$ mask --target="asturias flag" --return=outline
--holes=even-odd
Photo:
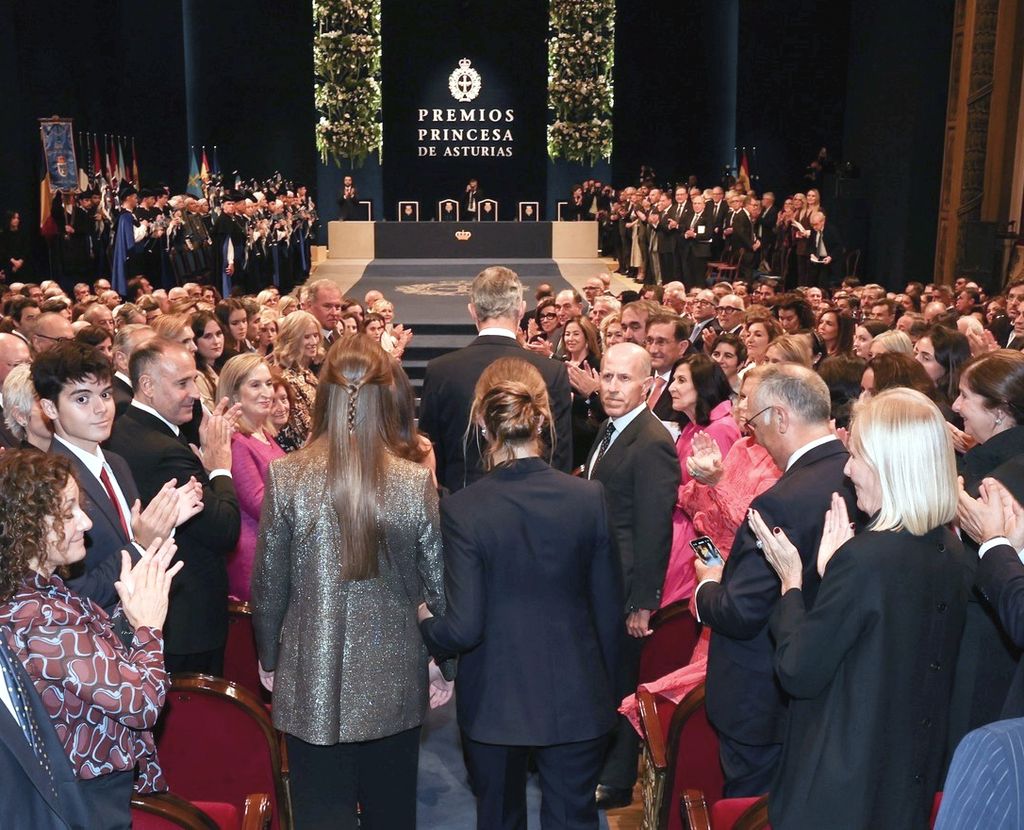
[[[186,191],[189,194],[200,198],[202,197],[201,176],[194,152],[191,148],[189,154],[189,164],[190,162],[188,181]]]

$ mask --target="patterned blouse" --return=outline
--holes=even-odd
[[[294,404],[291,409],[288,423],[280,430],[275,439],[285,452],[291,452],[298,449],[304,445],[311,431],[312,415],[317,389],[317,377],[311,370],[299,368],[282,368],[283,377],[290,384],[293,394]]]
[[[151,732],[162,709],[170,681],[164,666],[162,631],[147,627],[138,627],[128,648],[118,637],[107,614],[90,600],[72,594],[58,575],[45,578],[34,571],[11,600],[0,604],[0,622],[9,625],[8,643],[32,679],[78,778],[91,779],[107,774],[139,768],[135,788],[140,794],[167,790]]]

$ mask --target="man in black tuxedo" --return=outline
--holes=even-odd
[[[706,685],[708,718],[718,734],[726,797],[755,796],[767,792],[779,761],[785,728],[786,701],[774,676],[774,646],[767,625],[780,596],[778,577],[767,563],[746,520],[738,531],[724,570],[695,561],[698,583],[695,595],[699,621],[712,629]],[[784,365],[763,368],[752,400],[748,402],[750,428],[783,473],[777,484],[750,503],[771,527],[781,527],[803,556],[805,601],[811,608],[820,582],[816,567],[816,553],[833,491],[845,498],[851,517],[858,515],[853,489],[843,470],[850,455],[830,430],[830,400],[828,388],[818,375],[803,366]]]
[[[177,528],[178,557],[186,563],[172,588],[165,632],[165,663],[169,672],[202,672],[220,676],[223,668],[223,652],[227,635],[227,556],[234,550],[240,531],[240,509],[231,476],[231,437],[238,414],[237,407],[227,411],[225,400],[203,419],[199,429],[200,447],[190,447],[181,434],[181,425],[190,422],[198,392],[194,358],[182,345],[157,337],[134,352],[129,365],[135,397],[126,414],[116,421],[108,446],[127,460],[144,500],[151,500],[170,478],[184,483],[194,477],[202,486],[203,511]]]
[[[478,181],[475,177],[469,180],[465,189],[462,200],[462,217],[466,220],[477,220],[479,217],[479,201],[484,198],[484,193],[480,190]]]
[[[31,355],[28,344],[21,338],[13,334],[7,333],[0,333],[0,389],[12,369],[19,365],[31,362]],[[20,443],[13,435],[8,428],[4,417],[2,396],[0,396],[0,447],[7,449],[17,448]]]
[[[470,294],[469,312],[479,331],[478,337],[466,347],[431,360],[426,368],[421,397],[419,427],[433,442],[436,456],[438,481],[451,491],[457,491],[483,475],[480,453],[482,442],[474,431],[464,440],[476,383],[485,368],[500,357],[518,357],[537,367],[547,384],[555,431],[555,442],[551,460],[552,466],[565,472],[570,471],[572,459],[571,395],[565,364],[533,353],[519,345],[516,334],[524,308],[522,284],[514,271],[496,265],[484,270],[474,279]]]
[[[8,632],[0,626],[0,793],[5,814],[2,826],[18,830],[85,830],[95,826],[93,808],[75,776],[65,751],[30,677],[8,645]]]
[[[721,257],[725,247],[725,238],[724,232],[728,225],[727,220],[729,216],[729,206],[724,198],[724,191],[722,187],[718,186],[712,189],[712,202],[707,207],[709,211],[710,226],[713,236],[711,255],[717,260]]]
[[[141,324],[130,324],[119,329],[113,340],[112,357],[114,372],[112,382],[112,390],[115,407],[115,419],[127,412],[133,396],[129,372],[129,363],[132,353],[144,343],[156,334],[149,326]]]
[[[43,412],[52,425],[53,438],[48,452],[69,459],[80,487],[81,505],[93,524],[86,534],[86,559],[73,567],[67,583],[77,594],[87,597],[111,614],[119,600],[115,587],[121,571],[123,551],[127,551],[134,563],[156,539],[166,539],[176,526],[202,509],[200,486],[193,480],[179,491],[174,480],[166,483],[143,511],[132,472],[122,457],[99,446],[109,439],[114,420],[110,362],[98,350],[83,343],[62,343],[38,356],[32,365],[32,378]]]
[[[740,196],[734,200],[736,207],[731,224],[730,249],[731,253],[740,252],[739,265],[739,278],[749,283],[752,277],[753,268],[755,263],[755,241],[752,220],[746,204]]]
[[[828,222],[824,213],[817,211],[811,215],[810,220],[812,231],[810,239],[810,284],[826,289],[838,285],[845,275],[845,250],[839,233],[833,224]]]
[[[585,466],[587,477],[604,484],[612,528],[622,566],[625,605],[616,693],[621,698],[635,691],[644,639],[650,633],[649,620],[661,604],[661,593],[672,543],[672,515],[680,479],[680,468],[672,438],[645,403],[652,384],[650,354],[634,343],[614,344],[604,355],[601,368],[601,402],[608,416]],[[630,804],[637,773],[639,738],[627,719],[620,717],[612,736],[596,794],[598,806],[605,810]]]
[[[775,195],[771,191],[763,193],[761,201],[761,211],[759,223],[761,231],[760,236],[762,244],[761,258],[769,263],[773,263],[776,241],[776,228],[778,221],[779,209],[775,202]]]

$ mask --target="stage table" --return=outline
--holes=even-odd
[[[356,259],[545,259],[586,259],[598,256],[598,222],[349,222],[331,221],[328,226],[329,258]]]

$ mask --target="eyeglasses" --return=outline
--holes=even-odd
[[[38,333],[35,333],[34,336],[51,341],[58,343],[63,343],[70,342],[74,339],[70,337],[54,337]]]
[[[716,310],[716,314],[736,312],[741,312],[744,310],[739,308],[728,306],[723,306],[719,305]]]
[[[557,313],[543,313],[539,315],[539,320],[548,320],[553,319],[557,317]]]
[[[748,418],[744,419],[743,424],[744,428],[748,428],[752,430],[756,430],[756,427],[753,422],[761,415],[774,408],[774,405],[769,405]]]
[[[700,299],[696,301],[696,305],[707,306],[713,306],[715,303],[706,299]]]

